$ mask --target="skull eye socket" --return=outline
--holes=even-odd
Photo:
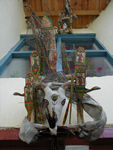
[[[53,93],[52,97],[51,97],[54,102],[58,99],[58,95],[54,94]]]
[[[49,101],[47,99],[43,99],[44,103],[46,106],[49,105]]]
[[[63,105],[61,106],[64,106],[66,101],[66,99],[62,100],[61,104]]]

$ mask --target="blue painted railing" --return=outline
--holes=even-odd
[[[19,51],[24,44],[24,39],[20,39],[19,43],[18,41],[17,44],[12,48],[11,49],[0,61],[0,73],[1,75],[3,71],[10,62],[12,61],[13,55],[14,52]]]
[[[86,49],[86,56],[89,57],[106,57],[108,61],[109,61],[112,66],[113,64],[113,57],[108,51],[96,38],[96,34],[92,34],[93,33],[89,34],[56,34],[55,36],[57,44],[57,72],[62,71],[62,63],[61,46],[62,42],[66,42],[64,43],[71,42],[77,42],[77,43],[82,45],[83,44],[86,42],[93,43],[98,47],[98,50],[92,50]],[[1,75],[3,71],[12,60],[14,58],[29,58],[32,52],[33,51],[20,51],[21,48],[25,45],[26,45],[26,41],[34,38],[35,37],[31,34],[32,35],[21,35],[20,37],[20,41],[9,51],[5,57],[0,60],[0,73]],[[76,50],[66,50],[66,53],[73,52]]]

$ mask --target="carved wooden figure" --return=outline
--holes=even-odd
[[[40,71],[40,57],[37,51],[33,51],[33,52],[30,58],[31,70],[32,73],[34,77],[35,82],[36,81],[39,75]]]
[[[31,121],[31,115],[33,108],[33,87],[31,83],[29,82],[27,82],[25,88],[24,89],[24,93],[25,107],[26,107],[28,120]]]
[[[59,34],[64,33],[72,33],[72,22],[73,18],[74,18],[78,17],[74,14],[73,15],[73,11],[69,4],[70,0],[66,0],[65,8],[64,11],[63,10],[60,14],[59,12],[58,26],[58,32]],[[61,27],[63,27],[63,32],[61,32]]]
[[[85,86],[86,70],[86,53],[84,48],[83,47],[79,47],[76,51],[75,58],[75,87],[78,101],[77,104],[77,117],[78,123],[82,123],[84,122],[83,115],[83,109],[81,105],[81,101],[83,98],[83,96],[85,92]]]
[[[50,67],[52,72],[56,72],[56,68],[57,54],[56,45],[55,36],[55,32],[56,28],[54,27],[52,22],[47,15],[44,15],[42,21],[42,26],[43,24],[42,30],[48,30],[50,34],[50,39],[47,44],[48,46],[48,52],[49,54],[48,53]]]
[[[33,73],[29,72],[28,72],[25,77],[25,84],[29,82],[34,83],[34,78]]]

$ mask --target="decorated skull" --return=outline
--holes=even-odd
[[[66,99],[65,90],[67,86],[68,88],[69,82],[63,83],[62,81],[61,83],[57,82],[51,82],[51,81],[47,83],[43,83],[47,81],[44,81],[46,80],[50,81],[47,79],[45,79],[42,83],[37,83],[36,82],[35,87],[42,89],[44,91],[44,95],[43,102],[45,106],[45,111],[44,109],[46,116],[49,126],[49,128],[51,132],[51,134],[57,134],[57,125],[59,121],[61,114],[63,106],[65,105]],[[52,75],[53,77],[53,74]]]

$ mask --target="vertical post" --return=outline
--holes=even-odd
[[[62,60],[61,47],[61,37],[58,37],[57,42],[57,72],[61,72],[62,70]]]

